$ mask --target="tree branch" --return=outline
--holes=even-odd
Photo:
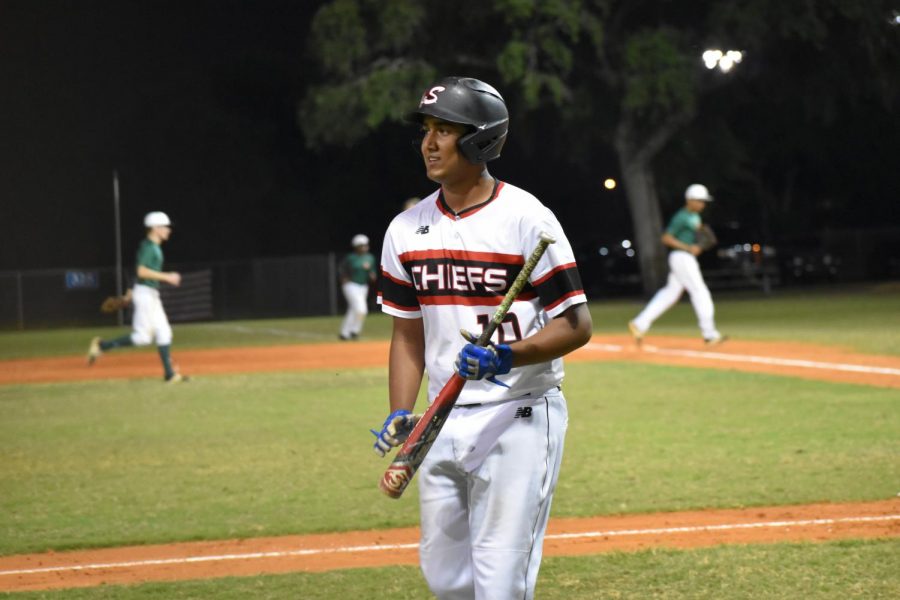
[[[656,156],[678,131],[694,117],[694,111],[690,110],[683,110],[671,115],[658,127],[653,132],[634,155],[635,160],[644,164],[648,164]]]

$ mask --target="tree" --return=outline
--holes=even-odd
[[[615,151],[631,212],[645,292],[659,286],[665,274],[664,249],[658,240],[663,224],[655,176],[655,160],[679,132],[696,117],[700,101],[722,87],[743,80],[769,81],[791,79],[778,62],[721,73],[704,70],[700,54],[709,47],[742,49],[748,57],[769,56],[766,49],[791,47],[810,54],[825,53],[834,40],[852,44],[854,33],[863,36],[861,57],[881,72],[890,73],[890,62],[883,61],[886,46],[893,51],[898,31],[889,31],[887,0],[821,0],[815,3],[795,3],[776,0],[728,0],[682,3],[664,0],[461,0],[455,2],[400,0],[334,0],[320,8],[311,25],[311,49],[323,71],[323,83],[311,88],[298,113],[309,145],[352,144],[387,122],[398,121],[436,74],[462,73],[502,83],[516,123],[549,108],[555,112],[561,132],[558,141],[584,169],[598,145],[611,145]],[[797,93],[815,107],[816,99],[829,103],[850,90],[820,85],[805,90],[789,84],[784,93]],[[821,69],[806,79],[827,82],[828,72]],[[742,87],[765,97],[767,87]],[[878,78],[870,85],[895,88]],[[687,172],[681,186],[695,177]]]

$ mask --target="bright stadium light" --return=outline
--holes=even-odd
[[[603,184],[606,189],[608,190],[612,190],[616,188],[617,184],[616,180],[612,178],[609,178],[605,179]]]
[[[707,50],[703,53],[702,58],[706,67],[709,69],[714,69],[717,65],[723,54],[720,50]]]
[[[742,60],[743,56],[743,52],[736,50],[729,50],[724,52],[718,49],[710,49],[703,52],[702,59],[707,69],[711,70],[718,67],[722,73],[726,73],[733,69],[735,65],[739,64]]]

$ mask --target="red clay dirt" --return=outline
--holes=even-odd
[[[0,591],[32,590],[304,571],[313,571],[417,563],[417,528],[202,542],[0,557]],[[722,544],[900,537],[900,497],[877,502],[796,506],[583,518],[551,519],[545,546],[545,555],[558,556],[664,547],[689,548]],[[730,341],[716,348],[706,348],[698,341],[669,337],[653,337],[640,349],[626,336],[596,336],[589,345],[567,357],[569,361],[619,360],[757,372],[900,389],[900,358],[862,355],[833,348],[804,344]],[[386,366],[388,342],[377,341],[336,344],[296,345],[253,348],[178,351],[176,357],[184,373],[194,376],[250,372]],[[0,385],[68,381],[160,377],[157,357],[145,352],[118,352],[103,356],[93,367],[87,367],[83,356],[5,361],[0,361]]]
[[[568,356],[567,361],[621,360],[717,369],[772,373],[805,378],[895,388],[900,388],[900,358],[891,356],[865,355],[832,347],[786,342],[765,342],[732,340],[713,348],[706,348],[700,340],[663,336],[649,338],[640,350],[628,336],[595,336],[589,344]],[[192,376],[336,368],[384,367],[387,363],[388,341],[362,341],[364,342],[288,345],[198,350],[174,350],[174,358],[183,372]],[[161,377],[161,369],[154,353],[133,350],[113,352],[103,356],[91,367],[87,367],[85,357],[78,356],[0,361],[0,385],[6,384]]]
[[[418,529],[412,528],[159,545],[0,557],[0,591],[17,591],[222,577],[417,564]],[[853,504],[831,504],[579,518],[551,519],[544,547],[546,556],[570,556],[665,547],[688,548],[721,545],[797,541],[814,542],[849,538],[853,539],[900,537],[900,498],[885,501]]]

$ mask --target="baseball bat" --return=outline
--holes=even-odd
[[[380,480],[379,487],[388,496],[395,499],[401,496],[417,471],[441,430],[467,380],[455,372],[420,419]],[[526,261],[484,330],[476,341],[476,345],[483,347],[487,345],[498,326],[502,323],[512,304],[527,282],[530,275],[549,245],[555,242],[554,238],[546,232],[541,232],[537,246]]]

